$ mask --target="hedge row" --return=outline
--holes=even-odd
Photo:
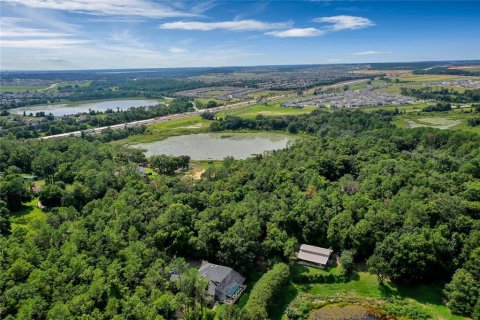
[[[278,263],[269,271],[262,276],[252,289],[247,303],[245,307],[249,318],[258,320],[269,319],[268,311],[272,303],[279,293],[288,285],[290,275],[289,266],[283,263]]]

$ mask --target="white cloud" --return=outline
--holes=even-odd
[[[375,25],[372,21],[367,18],[351,16],[341,15],[339,16],[323,17],[314,19],[313,22],[323,23],[328,24],[324,27],[319,29],[311,27],[307,28],[293,28],[285,30],[277,30],[264,33],[267,35],[284,38],[289,37],[311,37],[323,35],[329,32],[333,32],[337,31],[359,29]]]
[[[354,55],[378,55],[385,54],[389,54],[392,52],[382,51],[364,51],[362,52],[356,52],[351,54]]]
[[[284,38],[291,37],[311,37],[323,35],[325,31],[314,28],[292,28],[287,30],[275,31],[267,32],[264,34],[269,35],[276,37]]]
[[[40,37],[38,38],[47,37],[66,37],[71,36],[71,34],[51,32],[43,29],[23,28],[18,28],[16,29],[2,29],[0,33],[0,37]]]
[[[48,49],[63,48],[78,45],[90,43],[92,42],[87,40],[63,39],[33,39],[23,40],[25,39],[19,40],[3,40],[2,38],[1,44],[2,48],[27,48]]]
[[[142,0],[59,0],[3,0],[4,3],[16,4],[34,8],[86,13],[96,15],[141,16],[151,18],[186,17],[198,16],[198,14],[180,10],[169,7],[163,4]]]
[[[169,50],[169,52],[174,53],[183,53],[187,52],[187,50],[183,48],[177,47],[171,47],[167,50]]]
[[[235,21],[212,22],[181,21],[172,22],[160,24],[160,29],[190,30],[205,31],[219,30],[242,31],[261,31],[286,28],[291,24],[286,22],[278,23],[272,23],[264,22],[256,20],[233,20]]]
[[[323,23],[327,23],[331,25],[328,28],[332,30],[332,31],[349,30],[359,29],[375,25],[374,22],[367,18],[355,16],[339,15],[340,16],[321,17],[313,20],[314,22]]]
[[[20,37],[24,38],[29,37],[41,37],[39,38],[48,37],[62,37],[69,36],[72,34],[53,32],[43,29],[24,27],[17,26],[19,24],[24,23],[28,20],[22,18],[14,17],[0,17],[0,38],[11,37]]]

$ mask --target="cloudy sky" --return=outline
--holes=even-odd
[[[213,0],[197,1],[111,0],[1,0],[0,43],[0,70],[96,69],[244,65],[298,64],[474,59],[480,59],[480,1],[361,1],[284,1],[217,1]]]

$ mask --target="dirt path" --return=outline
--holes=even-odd
[[[190,172],[185,176],[187,176],[195,180],[200,180],[202,175],[205,171],[206,170],[199,165],[200,164],[193,163],[189,165],[191,169]]]

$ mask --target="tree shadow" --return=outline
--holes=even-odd
[[[443,295],[443,285],[439,283],[434,283],[430,284],[421,284],[417,285],[407,284],[398,284],[397,287],[398,295],[403,298],[410,298],[415,300],[421,303],[428,304],[439,305],[443,305],[444,296]]]
[[[10,217],[15,220],[15,223],[20,224],[25,224],[28,222],[25,216],[29,215],[30,214],[34,211],[35,208],[31,206],[27,205],[22,205],[22,207],[21,209],[11,213]]]
[[[298,294],[298,289],[290,283],[281,294],[276,301],[276,302],[270,309],[270,319],[274,320],[278,320],[282,319],[283,316],[289,305],[295,298]]]
[[[443,291],[443,287],[441,283],[421,284],[388,283],[390,284],[379,284],[379,289],[383,297],[389,298],[412,299],[420,303],[425,304],[440,305],[444,305]]]
[[[359,273],[355,270],[353,271],[352,271],[350,275],[348,277],[348,281],[357,281],[361,278],[360,277]]]

